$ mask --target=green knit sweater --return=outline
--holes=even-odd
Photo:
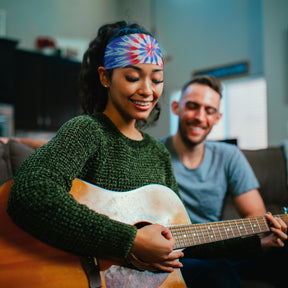
[[[15,176],[8,203],[7,212],[15,223],[29,233],[46,243],[69,252],[79,255],[103,255],[126,258],[136,236],[136,227],[115,221],[90,209],[78,203],[69,192],[74,178],[79,178],[102,188],[115,191],[128,191],[149,184],[155,183],[167,186],[178,194],[177,184],[174,177],[169,153],[162,144],[147,134],[143,133],[144,140],[140,141],[131,140],[123,135],[110,120],[103,113],[98,113],[92,116],[80,116],[72,119],[62,126],[54,138],[36,150],[22,165]],[[244,240],[237,239],[193,247],[186,255],[198,258],[205,258],[243,255],[259,253],[261,249],[259,237],[248,237]]]
[[[124,136],[104,114],[100,113],[92,116],[80,116],[73,119],[64,124],[53,139],[35,151],[22,165],[15,176],[9,199],[7,211],[14,222],[28,232],[45,242],[58,248],[80,255],[109,255],[122,258],[126,257],[132,245],[136,235],[136,228],[130,225],[117,222],[95,212],[80,204],[68,193],[71,189],[73,179],[79,178],[103,188],[116,191],[128,191],[148,184],[155,183],[165,185],[178,193],[177,183],[174,178],[168,152],[161,143],[143,132],[143,141],[132,140]]]

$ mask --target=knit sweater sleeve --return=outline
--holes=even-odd
[[[67,122],[59,131],[56,136],[45,145],[36,150],[19,168],[15,177],[8,202],[7,211],[14,222],[24,230],[39,239],[57,248],[79,255],[91,255],[96,256],[103,255],[126,258],[135,238],[137,229],[133,226],[115,221],[90,209],[86,206],[78,203],[69,192],[72,186],[72,180],[77,177],[91,155],[90,143],[94,141],[95,146],[95,131],[91,128],[92,122],[81,116]]]

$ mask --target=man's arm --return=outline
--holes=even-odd
[[[261,216],[265,215],[266,211],[265,205],[263,200],[258,190],[254,189],[237,196],[233,198],[234,203],[239,213],[243,218],[250,217],[254,217]]]

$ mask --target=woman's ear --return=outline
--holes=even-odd
[[[98,72],[100,81],[102,85],[106,88],[110,87],[109,86],[109,82],[110,83],[107,70],[102,66],[98,67]]]

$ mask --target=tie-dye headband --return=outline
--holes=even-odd
[[[154,64],[158,65],[163,69],[163,61],[161,51],[159,47],[158,42],[151,36],[147,34],[141,33],[135,33],[118,37],[109,42],[106,48],[104,58],[104,69],[112,69],[132,65],[145,63],[150,64]]]

